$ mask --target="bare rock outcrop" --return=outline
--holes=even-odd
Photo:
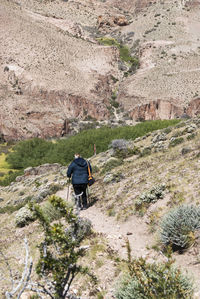
[[[97,21],[97,25],[98,29],[108,27],[121,26],[125,26],[129,24],[129,23],[125,16],[104,16],[100,15],[99,17],[98,15]]]
[[[198,99],[195,99],[191,101],[190,102],[188,105],[187,109],[186,110],[186,114],[191,117],[194,117],[200,115],[200,98],[196,98]]]
[[[161,100],[151,101],[148,103],[137,106],[131,111],[130,112],[130,116],[135,120],[145,120],[166,119],[182,118],[184,115],[188,117],[192,117],[192,118],[198,115],[200,115],[200,100],[198,97],[198,99],[191,100],[186,108],[182,107],[184,106],[179,106],[174,102],[176,101],[167,101]]]
[[[146,120],[165,119],[171,119],[179,117],[183,114],[184,110],[182,107],[179,107],[169,101],[166,101],[158,100],[156,101],[152,101],[148,103],[141,105],[135,107],[130,113],[130,115],[133,119],[138,120]]]
[[[0,137],[1,141],[13,139],[17,140],[34,137],[60,137],[71,133],[74,121],[84,120],[88,117],[98,120],[106,120],[111,118],[123,121],[123,114],[129,113],[132,119],[167,119],[186,115],[192,117],[199,114],[200,79],[199,46],[200,32],[199,27],[200,15],[197,9],[192,9],[200,0],[186,0],[171,2],[164,0],[123,0],[97,1],[93,0],[73,1],[46,1],[40,3],[36,0],[21,0],[18,4],[13,0],[2,0],[0,14],[0,84]],[[116,39],[122,47],[106,46],[98,44],[97,37],[105,36]],[[138,55],[140,68],[136,70],[131,69],[129,53],[133,56]],[[111,101],[113,94],[117,95],[116,101],[120,107],[111,115]],[[126,50],[122,54],[119,50]]]

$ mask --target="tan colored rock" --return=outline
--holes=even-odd
[[[200,115],[200,98],[199,98],[192,100],[189,104],[186,110],[186,114],[191,117],[196,117],[194,116]]]
[[[97,21],[97,25],[98,29],[106,27],[123,26],[125,26],[129,24],[129,23],[125,16],[104,16],[100,15],[99,17],[98,15]]]
[[[156,100],[158,101],[152,101],[148,103],[135,107],[130,113],[130,115],[133,119],[138,120],[146,120],[165,119],[172,119],[178,117],[179,117],[183,114],[184,110],[182,107],[179,107],[173,104],[168,101]]]

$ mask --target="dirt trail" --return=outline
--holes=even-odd
[[[128,237],[132,251],[132,255],[135,257],[146,256],[149,252],[146,248],[147,244],[149,246],[153,245],[153,239],[150,235],[147,227],[141,219],[133,215],[125,222],[117,222],[113,217],[105,215],[95,204],[86,210],[81,211],[80,214],[81,217],[86,217],[92,222],[93,228],[96,232],[104,234],[111,248],[117,252],[121,258],[127,258],[127,253],[125,243],[125,241]],[[56,194],[66,200],[68,192],[68,188],[66,188]]]

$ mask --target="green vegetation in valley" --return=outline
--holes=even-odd
[[[130,50],[127,46],[120,43],[116,40],[114,38],[102,37],[97,39],[100,44],[108,46],[115,46],[119,49],[120,55],[120,59],[124,62],[128,63],[131,67],[132,70],[134,70],[138,68],[139,66],[139,59],[135,56],[131,56],[130,51]]]
[[[158,120],[154,121],[148,121],[140,123],[134,126],[128,126],[113,128],[105,127],[98,129],[92,129],[85,131],[79,133],[66,139],[57,140],[56,142],[48,141],[38,138],[34,138],[29,140],[21,141],[14,145],[12,151],[7,154],[6,161],[11,168],[18,170],[18,172],[12,172],[5,177],[0,183],[2,185],[8,185],[18,175],[20,175],[25,168],[37,166],[46,163],[59,163],[62,165],[67,165],[73,158],[75,152],[79,152],[83,157],[87,158],[93,155],[93,146],[96,145],[96,150],[97,154],[106,151],[112,140],[117,139],[133,140],[155,130],[163,129],[169,126],[176,125],[180,120]]]

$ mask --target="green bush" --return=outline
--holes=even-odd
[[[73,209],[68,206],[61,198],[52,195],[49,200],[56,210],[58,210],[62,217],[62,221],[56,221],[52,223],[44,214],[40,206],[38,205],[30,205],[30,209],[33,211],[36,218],[41,224],[44,234],[43,239],[39,246],[40,256],[36,266],[36,272],[39,276],[39,280],[40,284],[37,288],[38,293],[43,294],[48,297],[59,299],[64,299],[72,296],[69,296],[70,289],[74,279],[78,275],[88,275],[94,284],[97,282],[96,277],[89,271],[88,267],[85,267],[79,263],[80,258],[84,256],[85,252],[84,248],[81,248],[81,243],[87,235],[91,233],[91,225],[88,220],[81,218],[74,214]],[[48,285],[46,282],[48,279]]]
[[[132,259],[131,255],[131,251],[129,242],[127,240],[128,261],[127,259],[128,272],[122,277],[121,281],[117,284],[116,297],[118,299],[184,299],[192,299],[194,290],[192,281],[186,276],[182,274],[180,270],[173,265],[173,261],[171,257],[171,252],[168,252],[167,262],[163,263],[147,263],[144,258]]]
[[[34,138],[29,140],[23,141],[21,141],[14,146],[13,148],[13,152],[12,152],[7,156],[6,161],[15,169],[24,169],[31,166],[34,166],[42,164],[47,163],[46,157],[46,153],[50,151],[53,146],[54,145],[50,142],[46,141],[42,139],[36,138]]]
[[[113,38],[102,37],[97,39],[98,40],[100,44],[110,46],[115,46],[119,49],[120,55],[120,59],[125,62],[129,64],[131,66],[132,70],[133,71],[139,67],[139,60],[138,58],[134,56],[133,58],[131,55],[130,50],[127,46],[120,43],[116,40]]]
[[[173,128],[169,127],[165,129],[164,132],[165,134],[169,134],[172,130],[172,129]]]
[[[167,214],[165,216],[162,221],[160,225],[160,232],[161,242],[166,246],[171,244],[174,250],[179,249],[184,249],[192,245],[195,241],[195,234],[200,228],[200,206],[188,205],[182,205],[172,210]]]
[[[150,155],[151,153],[151,148],[149,147],[147,147],[143,149],[140,153],[140,157],[144,157]]]
[[[13,147],[13,151],[8,154],[7,160],[12,167],[16,169],[23,169],[30,166],[37,166],[46,163],[59,163],[66,166],[73,158],[75,152],[80,152],[83,157],[87,158],[93,155],[93,146],[96,145],[96,150],[97,154],[106,151],[109,145],[113,139],[129,139],[133,140],[138,137],[143,136],[152,131],[165,128],[169,126],[177,124],[180,120],[157,120],[155,121],[148,121],[132,126],[127,126],[114,128],[104,127],[97,129],[92,129],[85,131],[83,131],[76,135],[68,138],[59,140],[55,143],[36,138],[24,141],[21,141]]]
[[[177,138],[175,139],[170,141],[169,146],[170,147],[174,147],[178,145],[179,144],[183,143],[184,142],[184,138],[180,137],[181,138]]]
[[[187,139],[188,141],[193,139],[197,136],[195,135],[197,134],[193,133],[189,135],[188,134]]]
[[[54,184],[54,183],[50,185],[50,193],[53,194],[54,194],[58,191],[63,189],[65,187],[59,184]]]
[[[111,101],[110,99],[110,105],[114,107],[115,108],[119,108],[119,104],[116,100],[112,99]]]
[[[142,258],[132,261],[132,275],[128,274],[123,276],[116,293],[116,298],[119,299],[170,299],[193,299],[193,286],[191,281],[185,276],[180,272],[180,270],[174,267],[169,263],[152,264],[148,263]]]
[[[25,206],[21,208],[17,213],[15,217],[15,222],[17,227],[23,227],[27,225],[31,222],[35,220],[35,217],[33,213],[28,207],[29,206]]]
[[[148,207],[151,203],[154,203],[160,199],[163,198],[164,194],[164,192],[166,188],[165,184],[161,184],[153,187],[148,191],[141,194],[139,198],[135,202],[135,210],[140,212],[144,212]]]
[[[48,200],[41,206],[41,210],[45,218],[46,217],[50,222],[52,221],[60,219],[62,216],[60,212],[51,204],[50,200]]]
[[[15,181],[16,177],[19,176],[23,174],[23,170],[18,170],[20,171],[9,171],[9,173],[4,176],[0,181],[0,186],[8,186],[11,182]]]
[[[119,166],[124,162],[120,159],[114,158],[110,158],[107,163],[105,163],[102,172],[101,170],[101,174],[103,174],[110,171],[114,168]]]

